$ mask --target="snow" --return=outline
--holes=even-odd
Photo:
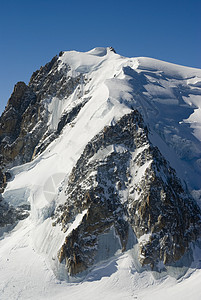
[[[95,257],[95,264],[100,263],[98,267],[102,268],[102,263],[107,260],[116,255],[117,257],[121,252],[121,243],[119,238],[120,237],[115,234],[115,230],[113,226],[112,226],[109,232],[99,235],[98,240],[98,246],[97,253]]]
[[[105,56],[107,53],[107,49],[103,47],[97,47],[87,52],[91,55],[100,56]]]
[[[152,160],[147,160],[143,165],[139,167],[133,166],[133,168],[131,170],[132,173],[135,172],[135,174],[132,174],[132,186],[134,187],[140,182],[142,178],[145,174],[146,170],[149,169],[150,166],[152,162]],[[140,194],[141,196],[141,191],[136,191],[138,190],[134,189],[134,193],[129,196],[135,201],[139,200]],[[136,157],[141,149],[145,149],[147,147],[142,147],[138,149],[137,150],[135,154],[135,151],[133,157]],[[137,210],[136,213],[138,213]]]
[[[31,232],[32,228],[28,226],[27,221],[21,229],[17,228],[11,235],[6,237],[4,241],[0,241],[0,271],[0,280],[1,300],[14,299],[70,299],[74,300],[81,299],[126,299],[157,299],[182,299],[187,300],[192,299],[199,300],[201,295],[200,286],[200,277],[201,273],[199,269],[193,272],[189,278],[178,281],[172,277],[167,277],[156,279],[150,272],[146,271],[138,273],[133,264],[133,254],[131,250],[96,267],[87,275],[82,283],[70,283],[56,279],[54,274],[45,260],[44,256],[34,250],[31,240]]]
[[[151,233],[148,233],[143,235],[138,239],[139,244],[140,243],[145,244],[149,241],[152,234]]]
[[[201,97],[198,95],[188,95],[190,96],[186,97],[183,96],[184,101],[191,106],[194,106],[195,108],[194,112],[189,116],[189,118],[184,120],[185,123],[189,123],[190,124],[190,128],[193,128],[193,133],[196,138],[200,141],[201,141],[201,130],[200,132],[201,124]]]
[[[201,266],[189,268],[188,274],[179,281],[166,273],[157,280],[151,271],[139,270],[136,255],[136,246],[122,254],[118,253],[119,241],[115,239],[115,244],[109,245],[110,238],[115,235],[113,231],[100,237],[100,243],[107,241],[112,258],[101,263],[106,257],[105,253],[98,252],[97,263],[81,283],[75,283],[76,279],[70,279],[66,273],[65,265],[58,262],[57,253],[67,235],[79,225],[87,210],[77,215],[73,223],[69,225],[67,232],[63,233],[59,225],[53,227],[51,216],[55,206],[65,201],[63,188],[73,167],[89,141],[106,126],[113,124],[124,115],[136,108],[141,112],[149,128],[151,141],[157,146],[176,170],[178,175],[185,181],[197,200],[201,202],[201,146],[201,70],[176,65],[149,58],[128,58],[120,56],[107,48],[98,47],[88,52],[84,53],[74,51],[66,52],[59,58],[61,62],[59,68],[69,65],[68,76],[76,77],[81,74],[87,78],[87,83],[79,85],[82,93],[79,100],[77,88],[71,96],[60,100],[56,98],[47,101],[46,105],[51,115],[48,125],[50,130],[56,129],[61,115],[80,101],[84,100],[86,93],[89,100],[81,110],[75,120],[73,127],[67,125],[60,136],[52,142],[44,152],[31,162],[11,169],[13,180],[9,182],[3,195],[6,200],[15,206],[26,203],[31,203],[30,218],[20,222],[11,232],[4,235],[0,241],[0,300],[12,299],[121,299],[189,299],[201,299],[200,282]],[[127,151],[123,146],[117,145],[113,149],[109,147],[99,151],[96,155],[96,159],[113,151],[122,152]],[[151,161],[147,161],[138,171],[135,180],[139,180],[143,176]],[[147,146],[134,151],[134,158]],[[149,234],[142,237],[139,242],[147,241]],[[200,251],[197,250],[196,262],[200,261]],[[184,93],[177,92],[182,84]]]
[[[86,214],[88,210],[89,209],[85,209],[83,212],[77,215],[74,221],[68,229],[66,233],[66,237],[67,236],[75,229],[79,226],[83,218]]]
[[[199,69],[192,68],[174,64],[147,57],[138,57],[139,67],[141,69],[143,69],[156,72],[161,73],[161,72],[170,77],[192,80],[192,78],[196,77],[196,82],[200,81],[201,75],[201,70]]]

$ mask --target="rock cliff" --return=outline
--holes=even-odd
[[[3,113],[0,118],[0,194],[4,191],[8,181],[12,178],[8,170],[12,167],[29,162],[37,155],[44,151],[49,144],[60,134],[64,126],[72,121],[87,101],[80,102],[61,116],[55,129],[49,128],[48,123],[51,113],[47,108],[47,104],[55,97],[59,99],[70,96],[83,79],[83,76],[72,77],[68,76],[69,66],[59,69],[59,57],[55,56],[52,60],[33,74],[28,85],[23,82],[18,82],[15,86],[12,94]],[[6,219],[2,217],[2,223],[9,224],[13,224],[15,220],[21,219],[23,216],[17,217],[19,213],[14,210],[16,209],[11,206],[9,215]],[[27,212],[22,211],[24,218],[28,217]]]
[[[58,207],[54,217],[56,219],[53,226],[60,222],[65,233],[77,214],[87,210],[79,226],[68,235],[59,253],[59,262],[65,260],[69,273],[73,275],[93,265],[99,245],[99,236],[110,231],[112,227],[119,238],[121,251],[127,250],[129,227],[139,240],[139,260],[142,265],[150,264],[153,269],[161,261],[165,264],[177,261],[186,251],[191,241],[195,240],[200,236],[201,228],[200,210],[189,194],[183,187],[175,172],[161,154],[159,150],[150,143],[148,136],[148,131],[139,112],[135,111],[125,116],[113,126],[106,127],[88,143],[77,163],[70,175],[66,191],[66,203]]]

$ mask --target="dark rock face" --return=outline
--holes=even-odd
[[[74,90],[80,82],[81,76],[73,77],[68,76],[68,71],[70,71],[70,67],[67,65],[61,67],[63,68],[58,68],[61,62],[56,55],[51,61],[39,70],[33,73],[29,83],[30,88],[37,94],[38,101],[46,99],[51,99],[52,97],[56,97],[62,99],[69,96]]]
[[[68,228],[69,222],[73,221],[76,215],[87,209],[87,213],[83,216],[82,223],[68,235],[65,242],[60,250],[59,257],[60,262],[65,259],[68,270],[71,275],[81,272],[92,265],[98,248],[98,237],[107,232],[113,226],[121,242],[122,252],[126,249],[129,228],[130,226],[139,240],[139,260],[142,265],[150,264],[152,268],[161,260],[166,264],[178,260],[188,248],[189,243],[199,237],[201,226],[200,209],[183,188],[174,171],[163,157],[157,148],[152,146],[148,138],[148,131],[144,124],[141,116],[136,110],[125,116],[113,126],[105,128],[88,143],[83,153],[71,173],[66,191],[66,203],[58,207],[54,217],[54,226],[61,222],[64,233]]]
[[[10,225],[14,225],[20,220],[22,220],[28,217],[30,208],[28,205],[15,208],[11,206],[0,197],[0,228],[3,227],[9,226]]]
[[[61,102],[64,97],[69,97],[80,83],[85,84],[86,80],[83,75],[72,77],[68,76],[69,66],[58,67],[61,62],[56,55],[52,60],[33,74],[28,85],[23,82],[18,82],[15,86],[12,94],[9,100],[5,110],[0,118],[0,193],[3,193],[10,176],[8,169],[14,166],[29,162],[37,155],[44,151],[49,144],[60,134],[65,125],[73,121],[78,114],[80,110],[87,102],[87,97],[83,102],[80,96],[80,101],[73,107],[68,110],[61,118],[56,129],[52,130],[48,128],[48,122],[50,114],[47,108],[47,104],[53,97],[57,97]],[[0,214],[0,224],[3,224],[5,219]],[[12,211],[16,210],[12,207]],[[13,215],[13,220],[16,218]]]
[[[109,47],[109,50],[115,53],[116,53],[115,49],[113,47]]]
[[[18,82],[15,86],[12,94],[9,100],[6,108],[0,119],[0,184],[0,192],[3,192],[8,178],[7,179],[6,173],[7,167],[19,163],[25,162],[29,160],[31,155],[28,152],[26,148],[31,147],[31,145],[26,144],[29,138],[27,134],[31,127],[30,120],[32,121],[35,117],[34,113],[28,117],[28,110],[36,104],[36,96],[32,90],[23,82]],[[25,126],[26,118],[29,120]]]
[[[46,102],[50,101],[54,96],[61,100],[65,97],[69,97],[80,83],[86,79],[81,75],[74,78],[67,75],[70,67],[66,66],[59,69],[59,64],[61,62],[56,55],[49,63],[35,72],[33,74],[28,86],[23,82],[19,82],[15,85],[14,90],[9,100],[6,108],[0,119],[0,192],[3,192],[6,184],[6,180],[5,173],[8,167],[10,167],[28,162],[36,155],[44,151],[51,141],[55,139],[60,133],[64,126],[72,121],[76,117],[80,110],[86,103],[86,98],[83,103],[82,101],[68,111],[61,118],[57,130],[53,131],[49,130],[47,125],[50,114],[46,107]]]
[[[139,251],[139,259],[142,264],[151,264],[152,268],[160,259],[165,264],[171,263],[180,259],[187,249],[190,242],[196,239],[200,234],[201,225],[200,212],[199,208],[188,193],[183,188],[180,181],[176,176],[176,172],[172,169],[156,147],[151,146],[141,153],[136,161],[138,168],[145,158],[151,156],[150,166],[146,170],[144,175],[138,183],[132,185],[137,191],[138,195],[136,200],[133,199],[132,194],[128,196],[129,215],[129,219],[137,236],[140,240]],[[135,216],[133,218],[133,212],[135,212]],[[144,238],[140,239],[145,234]]]

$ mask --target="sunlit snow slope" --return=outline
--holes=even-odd
[[[192,246],[191,253],[194,260],[190,268],[184,264],[175,268],[170,268],[168,273],[158,273],[140,269],[136,254],[136,246],[122,254],[118,250],[111,259],[98,264],[81,278],[69,278],[64,264],[58,262],[57,253],[68,234],[80,224],[88,210],[78,214],[66,233],[62,232],[59,226],[53,227],[51,216],[57,206],[64,203],[65,199],[64,187],[72,170],[88,142],[106,126],[115,124],[121,117],[135,109],[141,113],[149,131],[149,137],[151,141],[161,152],[175,170],[200,206],[201,202],[201,70],[176,65],[149,58],[126,58],[118,55],[109,48],[97,48],[85,53],[73,51],[63,53],[59,58],[59,69],[65,69],[68,65],[68,76],[74,77],[81,75],[82,80],[71,95],[61,99],[54,97],[47,99],[44,104],[49,113],[48,128],[53,131],[58,127],[61,116],[82,101],[87,101],[72,122],[64,127],[60,135],[54,140],[50,144],[43,153],[35,157],[31,162],[10,169],[13,178],[8,184],[3,195],[4,199],[14,206],[30,203],[31,207],[30,217],[22,221],[11,231],[3,234],[0,243],[0,299],[143,299],[200,299],[201,295],[199,279],[201,275],[201,253],[197,243]]]

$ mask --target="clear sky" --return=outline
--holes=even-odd
[[[132,57],[139,56],[147,56],[183,65],[201,68],[201,0],[120,0],[61,0],[57,1],[49,0],[0,0],[0,113],[3,110],[16,82],[21,81],[28,82],[32,73],[46,63],[62,50],[71,50],[86,51],[99,46],[111,46],[115,48],[116,52],[124,56]]]

